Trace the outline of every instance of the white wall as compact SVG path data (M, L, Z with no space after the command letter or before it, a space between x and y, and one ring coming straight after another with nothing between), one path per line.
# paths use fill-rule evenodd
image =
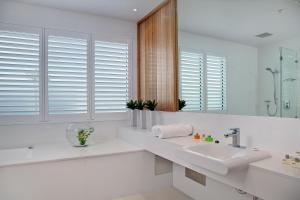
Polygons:
M72 31L76 31L86 33L96 33L102 36L107 37L118 37L123 36L128 37L134 39L136 38L136 24L133 22L126 21L105 17L100 16L68 11L26 4L18 3L11 1L0 1L0 20L1 22L27 25L50 28L67 30Z
M136 82L135 67L136 69L136 33L137 29L135 23L121 20L98 16L55 9L19 3L7 1L0 1L0 22L21 25L48 28L87 33L92 33L100 38L107 39L131 39L133 44L133 63L132 68L134 69L132 83ZM11 146L33 144L41 142L45 142L47 143L61 141L65 141L65 129L67 125L66 123L49 124L45 123L44 124L10 125L0 126L0 148ZM116 132L116 128L120 126L125 126L128 122L123 120L124 121L105 121L94 124L96 127L96 134L98 139L104 136L109 137L114 136ZM136 94L136 90L134 86L132 94Z
M63 143L67 143L66 133L66 129L71 122L66 122L62 123L48 123L32 124L0 125L0 149L5 148L24 147L32 145L41 144ZM128 122L123 120L117 121L118 120L113 121L102 121L88 123L96 129L93 135L93 143L97 144L104 140L113 139L116 135L118 127L128 126ZM89 122L81 122L83 123L87 123Z
M166 112L159 112L157 118L161 124L184 123L193 124L195 132L199 132L206 135L211 134L222 142L226 142L231 143L231 138L225 139L224 135L229 128L240 128L241 132L241 144L250 147L257 147L277 152L291 153L295 153L296 151L300 151L300 123L299 119L287 118L278 118L250 116L241 116L231 115L199 113L183 112L170 113Z
M228 87L227 93L228 113L232 114L243 115L256 115L257 87L257 48L233 42L189 33L181 31L179 33L179 48L186 49L201 51L218 55L225 56L227 60L227 79Z

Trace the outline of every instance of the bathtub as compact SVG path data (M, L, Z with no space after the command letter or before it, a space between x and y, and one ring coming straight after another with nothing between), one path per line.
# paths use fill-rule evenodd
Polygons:
M51 200L55 199L74 200L109 200L123 196L160 189L167 187L171 187L172 181L172 174L154 175L155 155L120 140L115 139L108 141L104 141L96 145L93 145L86 148L74 148L67 143L55 144L44 144L36 145L32 148L24 147L20 148L0 149L0 200Z
M83 148L73 147L68 143L46 144L42 144L31 146L4 149L0 149L0 167L23 164L27 164L44 162L73 159L89 157L98 156L105 156L109 155L142 151L142 149L136 147L117 139L111 139L113 140L108 140Z
M30 146L26 147L15 148L5 149L0 149L0 166L3 165L11 163L17 163L18 161L25 160L32 158L32 156L33 148Z

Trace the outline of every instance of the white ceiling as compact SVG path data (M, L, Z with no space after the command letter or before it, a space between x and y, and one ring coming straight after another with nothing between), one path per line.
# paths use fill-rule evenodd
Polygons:
M147 14L153 9L160 4L164 0L13 0L19 2L49 7L79 12L104 16L122 19L136 22L138 21ZM137 12L134 12L133 9L137 9Z
M300 35L300 0L178 0L178 10L179 25L180 29L188 32L205 35L237 42L250 45L257 46L264 44L283 40ZM254 36L265 32L269 32L275 35L262 39Z

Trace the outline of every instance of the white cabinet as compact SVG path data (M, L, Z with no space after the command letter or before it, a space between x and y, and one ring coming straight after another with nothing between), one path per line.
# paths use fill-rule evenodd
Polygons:
M173 186L177 189L181 191L186 194L192 198L196 200L252 200L253 198L251 195L247 194L239 194L236 189L207 177L206 176L205 186L191 179L186 177L185 167L175 164L173 164Z

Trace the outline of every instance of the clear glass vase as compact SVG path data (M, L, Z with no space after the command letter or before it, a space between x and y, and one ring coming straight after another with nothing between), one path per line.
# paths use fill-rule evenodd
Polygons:
M94 132L94 128L88 124L77 123L75 124L69 124L66 131L66 135L67 139L72 146L77 147L85 147L92 143L92 133Z

